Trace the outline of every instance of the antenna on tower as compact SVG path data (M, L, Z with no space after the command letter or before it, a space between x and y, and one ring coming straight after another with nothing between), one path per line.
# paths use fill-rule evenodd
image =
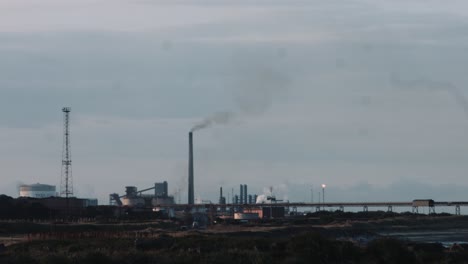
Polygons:
M61 182L61 187L60 192L61 196L65 196L67 198L73 194L73 186L71 160L70 138L69 123L69 115L71 111L71 107L63 107L62 110L64 117L64 137L62 155L62 159Z

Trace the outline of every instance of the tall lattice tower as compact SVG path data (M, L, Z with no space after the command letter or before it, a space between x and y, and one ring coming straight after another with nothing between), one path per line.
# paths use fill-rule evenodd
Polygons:
M67 199L71 195L73 195L73 182L72 177L71 156L70 139L69 120L69 116L71 111L71 107L64 107L62 110L64 117L64 135L63 144L62 159L61 182L61 187L60 192L61 196L65 196Z

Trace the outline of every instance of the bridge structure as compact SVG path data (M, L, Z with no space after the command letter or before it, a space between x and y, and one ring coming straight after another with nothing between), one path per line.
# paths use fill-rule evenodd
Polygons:
M337 208L337 210L344 211L344 208L362 208L362 211L367 212L371 208L387 208L387 211L392 212L395 207L406 207L411 208L413 213L419 213L419 208L424 207L428 207L429 210L428 213L435 213L435 207L455 207L455 215L461 215L461 206L468 206L468 201L444 201L422 200L412 200L414 201L402 202L394 202L390 201L378 202L342 202L320 203L289 203L289 206L293 208L293 211L301 207L315 207L317 211L329 209ZM288 206L288 203L284 203L280 206Z
M235 208L247 208L245 209L256 207L285 207L289 209L289 211L296 212L298 208L315 208L316 212L320 211L337 209L335 210L343 211L347 208L362 208L362 211L367 212L371 208L387 208L387 212L392 212L394 208L409 207L413 213L419 213L419 208L428 207L428 214L435 213L435 207L454 207L455 211L455 215L461 215L461 206L468 206L468 201L436 201L428 199L430 200L416 200L404 202L394 202L390 201L376 202L336 202L316 203L294 202L263 203L249 204L216 204L212 203L192 204L157 205L156 207L163 208L192 208L196 209L209 208L222 208L226 209Z

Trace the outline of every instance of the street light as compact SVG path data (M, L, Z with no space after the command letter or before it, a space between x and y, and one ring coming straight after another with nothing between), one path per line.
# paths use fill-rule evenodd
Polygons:
M322 203L325 204L325 190L326 185L324 184L320 185L322 186ZM325 205L324 206L324 211L325 209Z
M313 203L313 184L311 187L311 203Z

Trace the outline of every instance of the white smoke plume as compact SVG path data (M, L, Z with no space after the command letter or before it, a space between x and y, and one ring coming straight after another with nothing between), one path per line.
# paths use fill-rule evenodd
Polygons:
M17 181L15 182L16 188L16 193L20 194L19 193L20 189L20 186L24 185L25 183L21 181Z
M182 195L187 189L188 185L187 170L186 163L184 162L178 162L173 168L170 177L175 180L174 181L175 186L173 190L170 194L171 195L177 200L182 200Z
M267 200L267 195L263 194L262 195L258 195L257 198L256 203L258 204L271 202Z
M267 199L269 196L273 196L278 200L284 200L281 202L286 202L288 199L288 185L284 183L274 187L272 186L263 188L263 194L257 196L256 204L257 203L271 203L272 201Z

